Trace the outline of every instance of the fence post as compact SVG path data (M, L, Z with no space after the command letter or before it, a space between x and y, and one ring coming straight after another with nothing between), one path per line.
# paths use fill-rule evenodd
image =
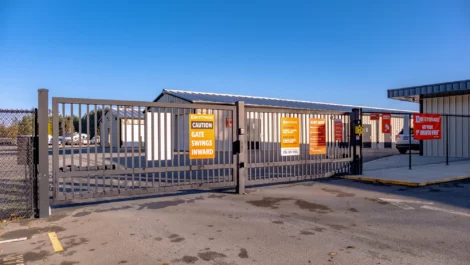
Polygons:
M237 123L234 127L236 132L235 135L236 138L235 141L237 148L236 148L238 152L236 164L236 174L237 180L236 193L241 194L245 194L245 188L246 172L245 165L247 154L246 155L247 150L245 142L245 110L243 101L236 101L236 111Z
M39 157L38 166L38 202L39 218L45 218L49 217L49 169L48 146L48 89L39 89L38 92L38 159Z
M351 126L350 130L351 132L351 136L350 143L352 144L353 150L352 149L353 155L353 159L351 167L352 174L357 175L362 175L362 164L363 160L362 155L362 135L358 134L356 135L355 129L357 125L358 126L362 125L362 121L361 119L362 115L362 111L361 109L353 108L351 114ZM358 155L357 148L359 145L359 153Z
M448 167L449 163L449 118L448 120L449 116L450 115L446 115L446 164Z
M411 118L412 120L412 114L408 114L408 123L409 135L408 133L409 141L409 170L412 170L412 153L411 155L412 150L411 146L412 142L412 136L414 132L412 134L412 123Z

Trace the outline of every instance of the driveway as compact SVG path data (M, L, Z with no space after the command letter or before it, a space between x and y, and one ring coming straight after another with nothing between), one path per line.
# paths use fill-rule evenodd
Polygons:
M53 264L57 265L90 264L207 264L219 265L238 264L412 264L467 264L470 259L470 182L466 181L418 188L363 184L347 180L330 179L319 181L248 189L246 195L236 195L228 193L198 193L59 209L53 209L53 216L48 220L25 220L4 225L1 240L28 237L24 241L1 244L2 259L10 262L14 260L28 264ZM65 252L55 254L48 236L50 231L56 232Z

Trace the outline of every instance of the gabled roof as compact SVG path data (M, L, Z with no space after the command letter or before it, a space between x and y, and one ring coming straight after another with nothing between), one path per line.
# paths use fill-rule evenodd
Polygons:
M423 98L431 98L449 96L470 94L470 80L460 80L462 81L457 81L425 85L394 89L389 89L387 92L389 98L405 101L418 102Z
M354 108L362 108L364 112L382 112L405 113L415 112L414 111L369 107L337 104L316 102L284 99L261 97L239 95L215 93L173 90L164 89L161 95L154 100L158 101L163 95L168 94L174 96L189 102L190 103L217 103L234 104L238 101L243 101L245 105L258 106L265 106L286 108L303 109L326 110L350 112Z

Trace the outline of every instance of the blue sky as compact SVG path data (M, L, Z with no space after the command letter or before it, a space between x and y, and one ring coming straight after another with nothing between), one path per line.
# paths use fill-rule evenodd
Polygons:
M163 88L251 95L392 108L416 109L418 105L386 99L386 89L470 78L470 5L468 1L312 1L177 1L38 1L0 0L0 108L29 108L37 104L37 88L48 87L51 96L112 99L153 100Z

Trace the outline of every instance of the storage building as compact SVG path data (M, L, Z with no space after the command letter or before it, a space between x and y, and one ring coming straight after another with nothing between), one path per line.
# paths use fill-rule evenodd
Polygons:
M449 157L470 157L470 87L470 80L457 81L393 89L388 90L388 98L405 101L419 103L419 113L443 114L442 125L442 138L439 140L433 140L421 141L422 149L422 154L426 156L446 156L446 146L448 146Z

